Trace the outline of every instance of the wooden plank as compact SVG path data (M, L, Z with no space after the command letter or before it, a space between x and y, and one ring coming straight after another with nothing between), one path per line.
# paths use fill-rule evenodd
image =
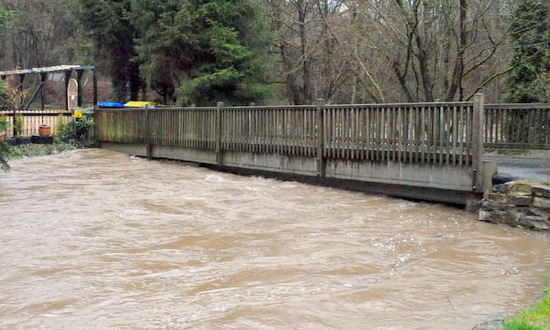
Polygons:
M420 144L421 152L420 163L425 163L426 161L426 155L425 151L427 146L427 142L426 129L425 131L426 126L426 122L427 116L426 111L426 107L422 106L421 111L420 118L421 116L420 123Z
M474 116L473 120L472 145L472 166L474 171L473 178L474 176L473 190L477 192L483 192L482 171L482 161L484 149L483 131L484 127L484 95L480 93L474 95L473 117Z
M316 110L316 122L318 130L316 141L316 146L317 152L316 150L317 162L317 177L325 177L324 168L324 120L323 116L324 110L319 104Z
M445 108L441 107L439 109L439 164L442 165L445 159L445 145L444 147L446 135L445 130L445 120L446 122L445 113Z
M452 162L455 166L457 163L457 150L458 130L458 121L457 110L457 106L454 106L452 112L453 110L452 117L452 131L453 135L452 140Z

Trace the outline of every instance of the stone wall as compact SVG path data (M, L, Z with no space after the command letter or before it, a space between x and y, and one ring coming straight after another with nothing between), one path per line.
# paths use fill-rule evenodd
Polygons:
M522 181L513 181L502 184L496 185L490 190L485 192L479 212L479 220L499 224L505 224L515 227L522 227L534 230L546 231L550 231L550 185L538 183L538 184Z

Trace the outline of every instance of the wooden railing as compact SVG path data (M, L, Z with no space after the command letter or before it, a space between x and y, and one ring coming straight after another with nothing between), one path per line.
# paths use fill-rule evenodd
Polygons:
M486 147L495 148L539 149L543 149L550 150L550 104L487 104L485 107L485 125L484 138Z
M71 112L56 109L40 110L30 109L28 110L20 110L16 111L10 110L0 110L0 116L5 115L8 120L8 128L6 132L8 138L13 136L14 132L13 127L15 115L21 115L23 119L23 131L22 136L30 136L39 134L39 126L44 124L50 126L54 133L56 129L59 115L61 115L63 122L65 125L74 120L71 116Z
M323 107L324 116L325 156L333 158L344 158L377 161L408 162L413 163L431 163L465 165L472 163L474 104L470 102L459 103L394 104L327 106Z
M97 139L101 146L142 156L175 159L239 169L312 176L322 178L370 183L369 187L383 191L380 185L419 187L420 190L395 189L392 194L417 198L421 196L432 200L465 203L468 194L479 194L490 186L491 170L487 170L488 176L483 176L484 167L482 163L484 107L483 94L477 94L472 102L347 105L271 106L225 107L221 103L216 107L165 108L149 109L99 109L95 114ZM458 195L447 192L458 191Z
M98 141L159 145L223 151L239 151L257 153L274 153L291 155L371 161L446 164L470 166L481 147L475 140L481 136L481 131L474 126L475 111L474 102L456 102L450 103L298 106L228 107L121 110L98 110L96 114ZM482 113L482 105L476 113Z

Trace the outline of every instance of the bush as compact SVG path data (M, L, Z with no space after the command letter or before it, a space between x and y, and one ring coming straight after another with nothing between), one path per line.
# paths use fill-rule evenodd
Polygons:
M76 143L84 147L92 147L95 143L93 135L93 128L96 126L90 113L84 113L81 118L75 118L75 121L70 123L66 125L65 134L65 139L72 140Z
M0 115L0 132L6 132L8 128L8 120L6 116L6 115Z
M66 125L64 121L63 114L59 114L57 120L54 133L54 136L61 138L62 138L65 136L66 132Z
M23 123L23 116L21 115L17 115L15 116L14 127L14 132L16 137L18 137L22 135L23 133L24 124Z
M7 143L3 142L0 142L0 171L7 171L9 170L9 166L7 163L8 146Z

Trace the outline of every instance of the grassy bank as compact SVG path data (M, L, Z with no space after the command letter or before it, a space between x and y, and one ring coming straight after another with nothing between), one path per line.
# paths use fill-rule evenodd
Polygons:
M13 146L9 147L7 154L7 160L37 156L56 154L71 150L79 149L80 147L73 143L69 143L61 141L57 141L52 144L29 144L17 146Z
M544 291L544 296L542 300L537 303L534 307L521 311L512 318L505 320L505 329L510 330L543 330L550 329L550 288L546 288Z

